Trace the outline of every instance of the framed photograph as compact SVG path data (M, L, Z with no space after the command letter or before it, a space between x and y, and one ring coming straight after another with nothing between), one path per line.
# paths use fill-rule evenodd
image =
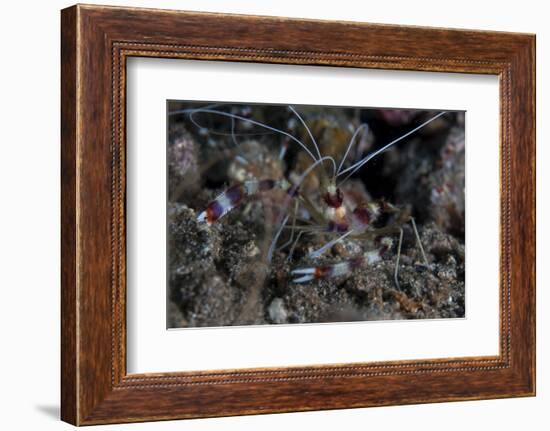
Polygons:
M535 395L535 36L522 34L80 5L62 10L62 401L62 420L81 425L527 396Z

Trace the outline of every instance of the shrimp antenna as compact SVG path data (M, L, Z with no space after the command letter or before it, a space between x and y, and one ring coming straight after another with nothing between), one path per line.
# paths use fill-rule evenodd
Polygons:
M319 158L320 160L322 157L319 148L316 141L313 136L310 129L309 128L306 123L296 110L291 106L289 105L288 107L296 116L300 121L305 128L315 148Z
M235 131L235 119L233 118L231 118L231 132L232 140L235 146L238 147L239 145L236 138Z
M319 160L313 154L302 142L292 135L282 130L272 127L260 122L244 117L234 114L216 110L203 108L198 108L196 109L187 109L171 113L172 115L177 114L189 114L191 120L193 120L192 116L197 113L208 113L222 116L250 123L271 131L276 132L283 135L289 137L293 141L299 144L308 154L313 160L317 162Z
M299 188L309 173L318 165L322 163L327 160L331 161L333 165L333 172L336 172L336 163L334 159L329 156L325 156L310 165L302 174L297 182L294 187Z
M285 226L288 221L290 215L288 214L287 214L277 231L270 245L268 252L267 258L268 262L271 262L273 255L275 250L276 244Z
M232 140L236 136L259 136L268 135L274 133L270 131L262 132L246 132L236 133L234 130L230 133L226 133L214 130L209 129L209 133L213 135L220 136L232 136ZM214 104L205 106L199 109L212 109L225 106L230 106L232 105L217 103L219 104ZM204 129L205 127L203 126L195 119L190 114L189 118L192 123L199 129ZM188 113L189 110L176 110L168 114L169 116ZM234 125L231 126L234 127Z
M350 150L354 144L357 136L362 129L365 129L365 134L368 134L369 128L368 124L367 123L363 123L356 129L349 143L346 151L341 161L337 171L337 176L343 166L346 159L348 155Z
M447 111L443 111L438 114L405 134L387 144L378 150L371 153L351 166L338 173L337 176L350 172L344 179L340 184L344 183L346 180L364 165L373 158L385 151L398 142L409 136L425 126L443 115L447 113Z
M298 190L301 185L307 176L313 169L326 160L332 160L334 172L336 172L336 164L333 158L328 156L325 156L311 164L302 174L299 178L297 182L290 188L295 191ZM269 248L268 255L268 261L270 262L272 258L277 242L281 233L289 218L288 213L282 222L273 238ZM288 205L288 203L282 205L285 209Z

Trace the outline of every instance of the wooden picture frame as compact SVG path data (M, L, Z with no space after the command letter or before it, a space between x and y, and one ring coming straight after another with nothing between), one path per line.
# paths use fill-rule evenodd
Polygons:
M535 395L535 35L371 24L78 5L62 11L61 43L62 171L62 237L61 416L64 421L78 425L283 412L527 396ZM492 357L473 357L336 365L128 375L126 371L125 196L125 64L130 56L312 65L401 70L454 72L499 75L500 85L501 216L500 221L500 355Z

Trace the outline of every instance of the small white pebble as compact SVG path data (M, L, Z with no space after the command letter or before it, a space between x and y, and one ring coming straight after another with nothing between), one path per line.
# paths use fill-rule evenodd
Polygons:
M280 298L275 298L270 304L268 308L268 312L271 320L276 323L280 324L281 323L286 323L288 314L286 309L284 305L284 301Z
M260 251L256 244L252 242L248 243L245 251L248 258L249 257L253 257L259 255Z

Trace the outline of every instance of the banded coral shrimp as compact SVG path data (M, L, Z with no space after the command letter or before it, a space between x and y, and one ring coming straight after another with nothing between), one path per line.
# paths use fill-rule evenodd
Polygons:
M295 267L290 274L294 283L306 283L315 279L344 276L359 268L380 261L394 245L394 237L398 237L393 280L399 290L398 270L403 236L403 224L410 223L425 266L429 266L410 207L398 207L384 200L360 200L352 204L342 187L367 163L439 118L446 112L439 112L382 146L358 157L356 149L369 134L368 123L361 123L350 129L338 140L343 143L331 151L326 151L336 139L325 139L319 144L318 121L307 120L292 106L285 107L289 115L286 131L255 118L249 106L241 113L242 107L215 104L201 107L176 110L171 115L185 115L191 124L203 133L224 138L234 148L233 159L228 170L231 174L233 183L210 201L197 217L198 222L208 225L222 223L226 215L236 210L249 200L261 195L267 195L277 189L285 193L278 206L280 210L273 221L275 228L266 256L268 262L286 249L286 260L292 262L295 250L304 237L331 238L307 253L307 258L318 259L335 245L347 239L369 243L371 248L356 256L337 262ZM266 134L280 137L277 157L248 157L246 148L249 136ZM294 158L295 168L282 168L287 151L292 147L300 152ZM268 174L265 167L271 165L279 166L277 178ZM308 161L301 169L296 169L304 155ZM216 124L205 127L205 117ZM348 157L355 152L355 161Z

